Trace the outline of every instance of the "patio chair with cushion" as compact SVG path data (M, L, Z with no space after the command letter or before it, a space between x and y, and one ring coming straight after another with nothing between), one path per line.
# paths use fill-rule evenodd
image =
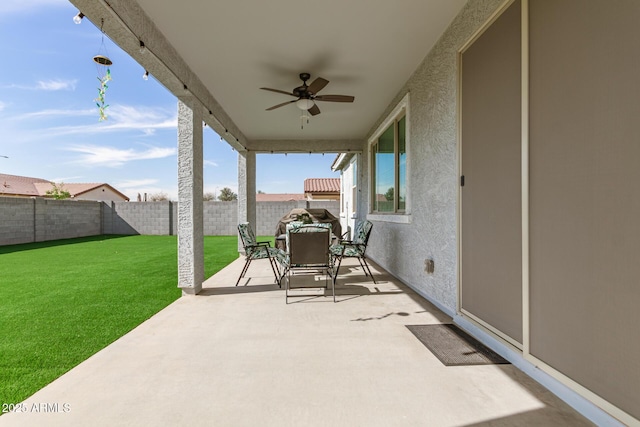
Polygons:
M286 229L286 235L287 251L285 257L285 268L287 273L287 279L285 289L286 302L288 303L289 291L291 288L291 278L294 270L303 270L310 271L319 270L325 272L325 284L324 289L328 288L327 276L331 276L331 271L332 267L329 247L331 240L331 225L321 223L311 224L289 223ZM333 298L335 303L335 288L333 285Z
M332 245L330 249L335 267L334 283L336 281L341 263L344 258L357 258L361 265L366 276L370 276L375 284L375 279L368 265L365 254L369 238L373 225L370 221L366 220L357 223L354 230L354 236L352 240L340 240L337 245Z
M282 251L272 247L268 241L258 242L252 229L249 223L242 223L237 226L241 238L245 253L245 264L235 286L239 284L240 280L244 277L252 261L258 259L268 259L279 287L281 287L281 277L280 269L278 265L280 259L282 259Z

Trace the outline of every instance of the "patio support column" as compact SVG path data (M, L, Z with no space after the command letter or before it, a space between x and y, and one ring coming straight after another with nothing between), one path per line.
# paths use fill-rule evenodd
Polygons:
M238 153L238 223L246 222L250 223L255 233L257 233L256 214L256 154L252 151L243 151ZM238 248L239 252L243 252L243 247L240 239L238 236Z
M203 216L203 133L202 118L197 108L192 108L193 100L185 97L180 99L178 103L178 217L177 225L178 231L178 287L182 289L183 294L194 295L201 291L204 279Z

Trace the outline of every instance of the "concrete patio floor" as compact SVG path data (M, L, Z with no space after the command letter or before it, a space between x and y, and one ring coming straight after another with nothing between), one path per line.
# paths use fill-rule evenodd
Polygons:
M266 260L253 262L242 285L233 287L244 261L239 259L208 280L200 296L184 296L143 324L24 401L26 412L1 415L0 426L403 426L585 426L591 423L512 365L496 365L445 367L404 325L450 323L450 318L373 264L378 285L374 285L354 263L344 264L337 284L338 303L333 303L330 294L295 298L285 305L284 291L273 284L273 277Z

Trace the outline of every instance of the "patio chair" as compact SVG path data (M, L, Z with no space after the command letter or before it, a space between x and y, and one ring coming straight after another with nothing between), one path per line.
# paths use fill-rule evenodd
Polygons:
M324 271L325 275L325 284L324 289L328 288L327 276L331 276L332 263L329 248L331 240L331 225L319 223L313 224L301 224L291 223L287 225L286 235L287 251L285 258L285 267L287 275L285 290L286 301L288 304L289 292L291 288L291 279L293 271L298 270L303 270L310 271L317 270ZM335 303L335 287L332 280L333 298Z
M262 242L258 242L252 229L249 223L242 223L237 226L241 238L245 253L245 264L235 286L238 286L239 282L245 275L252 261L258 259L268 259L279 287L281 287L281 278L282 278L278 264L280 259L282 259L282 251L271 247L270 242L266 241Z
M352 240L340 240L337 245L332 245L330 249L335 267L335 273L333 278L335 284L341 263L344 258L357 258L366 276L370 276L375 284L375 279L368 265L365 254L369 238L373 225L370 221L366 220L357 223L354 230L354 236Z

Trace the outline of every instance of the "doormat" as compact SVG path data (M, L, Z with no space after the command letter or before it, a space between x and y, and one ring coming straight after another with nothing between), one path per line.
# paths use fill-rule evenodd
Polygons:
M445 366L483 365L492 364L510 364L507 360L502 357L453 324L438 324L434 325L405 325Z

